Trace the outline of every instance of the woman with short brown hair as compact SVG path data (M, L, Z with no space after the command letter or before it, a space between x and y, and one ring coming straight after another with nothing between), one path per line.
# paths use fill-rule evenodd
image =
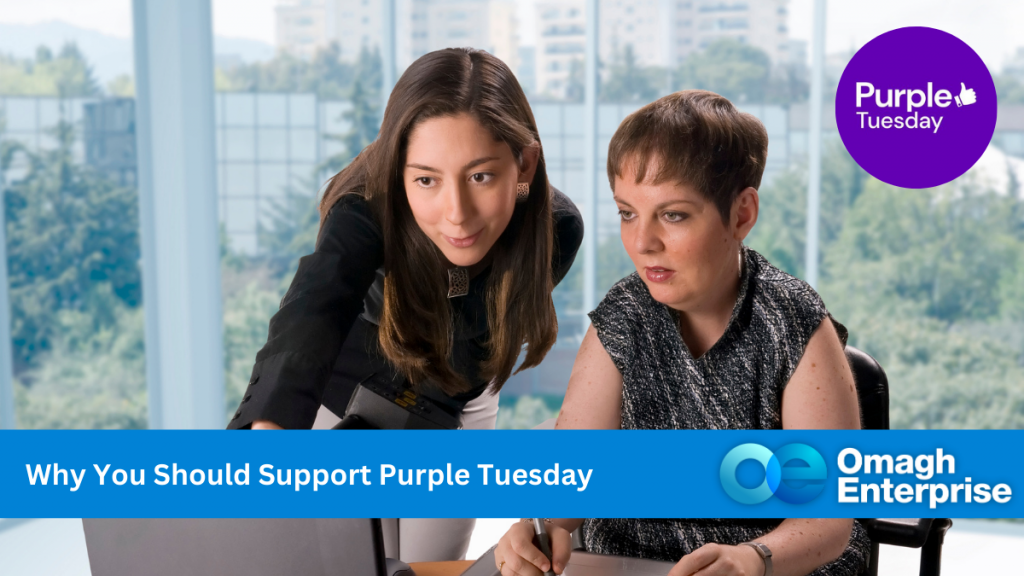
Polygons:
M575 363L556 428L618 429L859 429L858 400L844 352L845 328L832 319L819 295L807 284L779 270L742 243L758 219L760 181L767 155L768 138L761 121L736 109L727 99L707 91L689 90L664 97L625 118L609 147L608 175L621 218L621 240L637 271L613 286L594 312ZM569 557L569 532L581 526L588 551L674 561L670 576L798 576L853 576L864 569L869 547L865 530L851 519L611 519L557 519L549 528L553 542L555 573L560 573ZM494 556L502 575L540 576L548 562L530 542L534 532L527 524L517 524L501 539Z

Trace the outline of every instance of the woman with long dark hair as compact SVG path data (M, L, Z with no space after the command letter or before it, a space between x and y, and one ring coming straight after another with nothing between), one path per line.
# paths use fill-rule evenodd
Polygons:
M446 49L424 55L408 68L392 90L378 137L332 180L320 204L321 224L314 253L303 258L278 311L271 320L267 344L259 351L244 398L228 428L266 429L328 427L339 420L361 427L494 428L498 393L515 368L521 351L526 353L517 371L538 365L557 339L557 323L551 292L571 266L583 234L582 219L570 199L549 186L538 129L524 93L509 68L493 55L472 49ZM464 554L473 520L450 520L448 529L422 528L409 538L403 521L390 535L401 544L403 560L452 559ZM412 541L423 545L406 554Z

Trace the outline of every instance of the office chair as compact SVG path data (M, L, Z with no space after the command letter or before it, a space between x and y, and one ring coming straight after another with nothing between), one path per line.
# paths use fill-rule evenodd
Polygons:
M914 548L921 548L920 576L940 576L941 550L945 533L953 525L949 518L931 519L857 519L866 530L871 541L871 547L866 576L877 576L878 567L879 545L883 544ZM884 370L871 356L851 346L846 346L845 352L855 379L861 411L862 429L889 430L889 406L888 383ZM586 551L581 527L572 533L572 545L574 550Z
M941 550L945 534L953 522L947 518L930 519L857 519L866 530L871 541L871 548L867 576L877 576L879 545L884 544L921 549L919 576L940 576ZM853 372L860 402L863 429L889 430L889 406L888 383L884 370L871 356L851 346L845 348L847 358Z

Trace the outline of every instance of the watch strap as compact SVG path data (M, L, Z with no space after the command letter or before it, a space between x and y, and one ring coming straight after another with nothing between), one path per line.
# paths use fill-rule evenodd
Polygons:
M772 552L765 544L758 542L745 542L740 545L745 545L754 548L763 561L765 570L764 576L772 576L773 572L772 557Z

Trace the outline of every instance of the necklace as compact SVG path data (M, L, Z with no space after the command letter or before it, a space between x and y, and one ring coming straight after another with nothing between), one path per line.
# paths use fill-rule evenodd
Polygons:
M451 298L468 295L469 281L468 269L464 267L457 266L448 269L448 277L449 285L447 297Z

